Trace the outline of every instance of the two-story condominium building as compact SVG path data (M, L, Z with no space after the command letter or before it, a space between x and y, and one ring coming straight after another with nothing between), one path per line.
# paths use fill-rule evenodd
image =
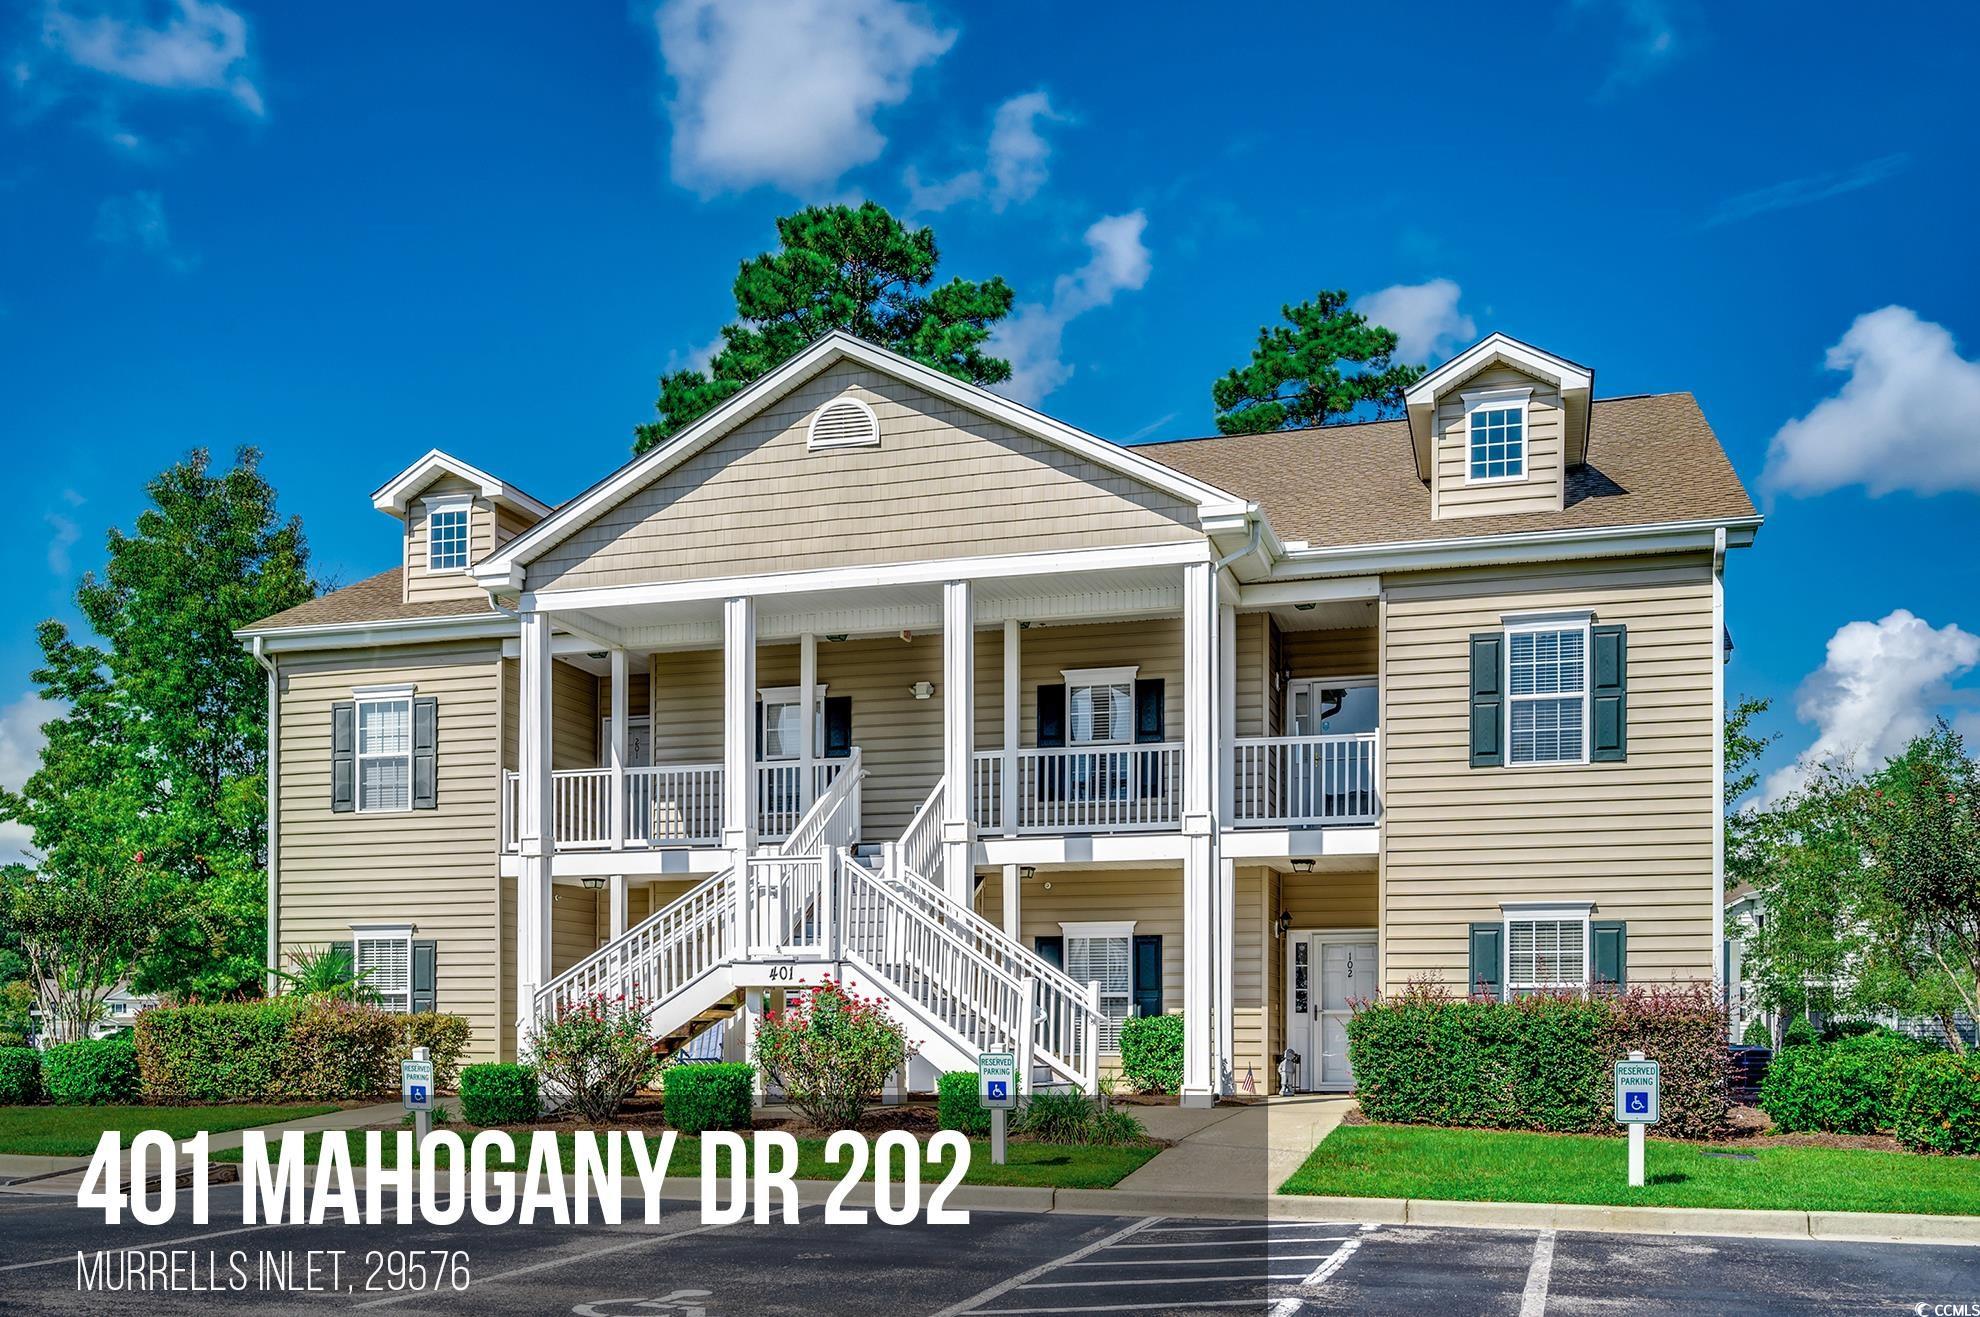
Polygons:
M1026 1080L1090 1085L1114 1060L1123 1019L1179 1011L1186 1021L1186 1098L1275 1086L1276 1059L1290 1049L1305 1089L1351 1084L1343 1027L1353 1001L1427 978L1462 994L1718 979L1722 920L1720 802L1724 555L1751 541L1760 520L1693 399L1685 394L1595 400L1589 368L1496 334L1421 379L1399 421L1123 447L848 336L829 336L662 445L555 508L448 454L431 451L372 495L399 526L402 558L391 570L260 622L242 634L271 674L270 955L346 942L391 1005L465 1014L480 1058L511 1057L534 1018L592 993L638 993L671 1046L724 1018L734 1052L767 1000L829 975L889 997L921 1049L914 1084L987 1051L1016 1051Z

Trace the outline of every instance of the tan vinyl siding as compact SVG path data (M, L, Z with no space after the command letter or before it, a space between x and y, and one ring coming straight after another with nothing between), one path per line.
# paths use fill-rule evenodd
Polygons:
M593 768L600 766L597 679L593 673L556 661L553 665L551 738L553 770Z
M527 564L532 589L580 588L982 555L1188 541L1199 537L1194 506L866 368L840 362L767 405L764 410ZM876 447L810 451L805 438L809 419L818 406L848 392L874 407L883 441Z
M1315 630L1290 630L1283 632L1284 663L1292 678L1370 676L1377 673L1378 632L1374 626Z
M1713 697L1712 579L1709 558L1702 554L1546 567L1427 574L1389 579L1383 686L1384 768L1385 985L1392 990L1414 976L1432 976L1454 986L1467 979L1467 923L1501 919L1501 901L1594 901L1594 918L1626 920L1631 981L1709 979L1713 953L1713 843L1720 816L1712 787L1718 716ZM1628 761L1528 768L1468 767L1468 636L1499 629L1504 614L1592 607L1597 622L1627 625Z
M1456 385L1439 399L1433 425L1435 449L1432 496L1432 517L1449 518L1512 513L1558 511L1565 505L1564 410L1558 393L1551 385L1506 366L1494 366ZM1508 387L1532 387L1526 415L1526 478L1519 482L1467 484L1469 445L1467 407L1461 394Z
M277 925L282 952L349 940L351 923L411 923L415 937L437 941L436 1001L440 1011L466 1016L473 1029L469 1055L478 1060L494 1058L499 1039L498 942L497 772L500 734L497 647L486 645L410 646L383 653L286 656L281 660L279 813L280 879ZM333 813L330 807L330 716L333 703L350 699L352 687L404 684L439 700L437 809L386 813Z
M405 599L409 604L447 599L482 599L486 594L465 571L430 572L427 565L428 500L472 495L473 487L458 477L442 475L421 491L408 507L405 526ZM469 497L469 560L471 564L493 551L497 544L497 513L493 505L483 498Z
M553 887L551 942L553 975L562 974L602 944L604 930L609 918L609 894L566 883L555 883Z
M1259 1092L1270 1092L1268 1059L1269 969L1266 959L1279 944L1271 933L1266 900L1271 871L1260 868L1237 868L1234 875L1232 985L1233 1079L1242 1093L1242 1078L1249 1066Z
M1234 736L1251 737L1270 735L1271 714L1270 707L1274 685L1271 665L1273 619L1268 613L1238 614L1235 650L1236 671L1234 675L1235 717Z

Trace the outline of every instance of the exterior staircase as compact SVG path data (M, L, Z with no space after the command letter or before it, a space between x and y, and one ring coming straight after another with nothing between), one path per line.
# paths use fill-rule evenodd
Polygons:
M886 997L920 1056L940 1070L973 1069L981 1052L1014 1052L1020 1077L1096 1089L1098 1012L1092 995L980 917L951 901L924 875L905 865L901 843L884 845L877 870L854 855L864 769L854 756L781 845L715 874L547 984L536 996L532 1018L542 1021L599 998L631 1000L651 1009L649 1030L672 1051L684 1046L712 1022L734 1015L740 995L752 988L799 989L834 979L856 993Z

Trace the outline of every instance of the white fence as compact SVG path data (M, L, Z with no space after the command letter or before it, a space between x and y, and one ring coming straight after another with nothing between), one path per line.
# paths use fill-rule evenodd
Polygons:
M1232 794L1234 826L1300 826L1373 823L1380 813L1375 733L1345 735L1298 737L1241 738L1234 745Z

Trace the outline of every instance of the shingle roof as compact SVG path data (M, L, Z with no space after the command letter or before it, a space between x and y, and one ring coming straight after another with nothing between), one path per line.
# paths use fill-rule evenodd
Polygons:
M1427 487L1416 476L1407 423L1401 420L1140 445L1138 451L1175 469L1260 504L1282 540L1337 546L1485 536L1540 530L1597 528L1753 516L1756 510L1691 394L1677 393L1595 401L1591 407L1589 462L1570 472L1564 510L1432 520Z
M403 600L403 579L401 569L395 567L251 624L248 630L258 630L445 617L494 615L485 598L442 599L408 603Z

